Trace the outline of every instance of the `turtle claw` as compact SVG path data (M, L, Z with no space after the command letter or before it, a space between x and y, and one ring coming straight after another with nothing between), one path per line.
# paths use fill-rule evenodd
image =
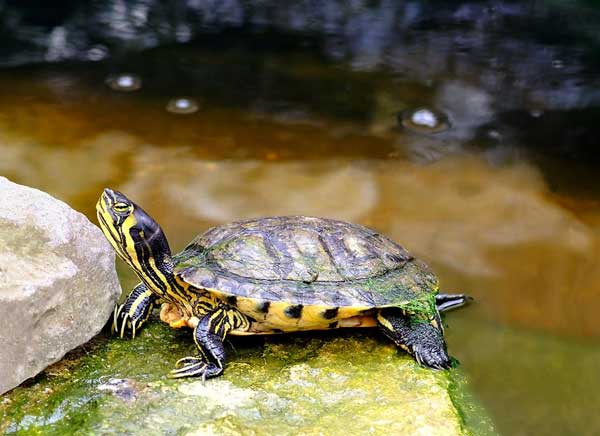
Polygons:
M143 315L135 317L136 315L124 310L124 304L121 305L116 307L113 314L113 323L111 329L112 333L118 333L120 338L122 339L130 332L131 338L135 338L138 331L148 318Z
M117 334L122 338L130 334L133 339L137 333L140 328L149 318L155 305L157 297L152 292L148 291L145 285L139 283L133 290L122 304L116 305L114 310L111 331Z
M178 360L175 364L176 369L182 368L186 363L194 363L201 359L197 357L193 357L189 356L187 357L185 357Z
M145 323L148 317L144 314L141 315L137 314L133 314L128 311L124 310L123 304L114 308L116 309L113 314L113 322L111 330L113 333L117 332L122 340L129 332L133 340L141 326Z
M420 365L436 370L446 370L452 367L452 363L444 347L432 349L433 348L422 347L418 345L413 348L412 352L415 358Z
M201 357L193 357L189 356L178 360L175 365L177 368L169 372L168 377L171 378L197 377L201 377L203 382L208 378L215 377L219 375L223 372L223 368L218 366L211 362L205 362Z
M121 320L120 338L122 339L124 338L125 328L127 327L128 323L129 313L125 313Z

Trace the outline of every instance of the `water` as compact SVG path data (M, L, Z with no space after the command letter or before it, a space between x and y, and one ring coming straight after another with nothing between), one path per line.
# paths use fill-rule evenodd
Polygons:
M600 112L598 10L585 5L539 5L535 3L480 2L456 4L410 2L400 6L385 2L349 7L333 2L318 8L301 2L289 11L267 2L259 6L232 2L215 14L178 2L188 14L168 22L168 31L155 24L166 20L169 10L148 11L149 2L92 2L89 22L114 24L82 34L81 15L53 18L53 23L35 23L17 6L6 5L3 16L22 15L0 60L0 173L17 182L38 187L64 200L94 219L94 204L104 186L119 189L138 202L162 225L173 249L182 248L195 234L222 222L265 215L302 214L339 218L364 224L385 232L431 264L447 291L462 290L476 297L475 305L446 316L449 349L460 361L473 392L491 414L502 435L599 434L600 344L600 157L596 147ZM450 128L435 134L399 126L398 113L426 107L448 117ZM140 79L140 88L126 93L113 90L105 81L126 73ZM168 103L184 95L199 109L184 116L167 110ZM35 48L22 46L24 32L53 35ZM124 281L131 282L131 273L120 265ZM5 18L4 29L15 24Z

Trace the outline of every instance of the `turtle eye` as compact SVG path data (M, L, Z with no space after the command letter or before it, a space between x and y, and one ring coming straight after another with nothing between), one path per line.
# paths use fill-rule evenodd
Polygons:
M129 211L129 205L125 203L119 202L117 203L115 203L112 207L113 210L118 213L125 213Z

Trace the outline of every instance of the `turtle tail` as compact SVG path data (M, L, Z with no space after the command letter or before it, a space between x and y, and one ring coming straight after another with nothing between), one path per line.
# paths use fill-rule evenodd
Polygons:
M436 297L436 306L439 312L450 310L466 305L473 301L473 298L467 295L463 294L437 294Z

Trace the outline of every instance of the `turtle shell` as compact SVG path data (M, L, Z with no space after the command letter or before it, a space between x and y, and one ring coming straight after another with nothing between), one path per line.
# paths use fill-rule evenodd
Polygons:
M199 289L206 289L239 308L241 299L253 309L241 310L247 313L260 311L260 304L267 305L274 302L285 303L288 308L314 306L327 309L354 308L354 312L371 308L396 306L402 307L416 300L432 301L438 289L437 279L424 263L414 258L401 246L375 231L362 226L329 219L300 216L263 218L233 223L213 228L196 238L179 254L174 257L176 274L187 283Z

